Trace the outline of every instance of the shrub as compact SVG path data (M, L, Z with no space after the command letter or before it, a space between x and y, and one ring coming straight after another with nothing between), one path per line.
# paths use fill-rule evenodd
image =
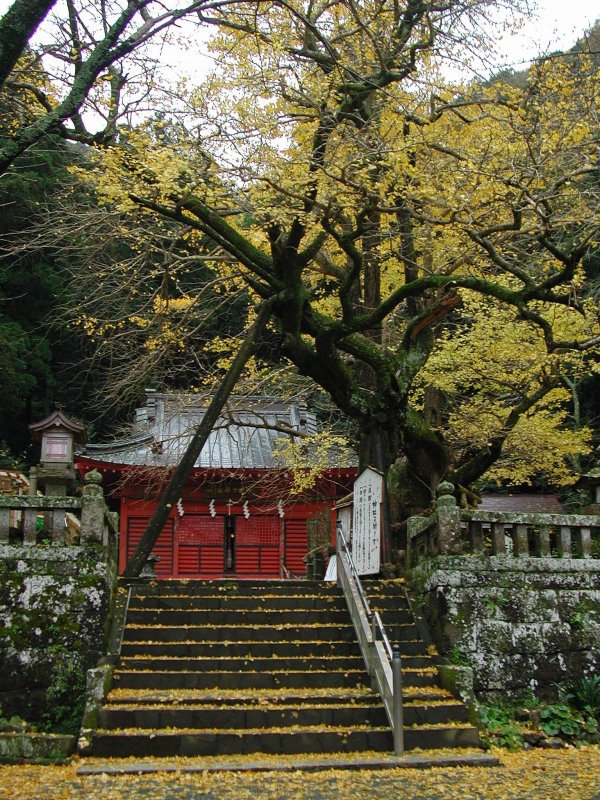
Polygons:
M523 746L523 736L519 725L515 719L515 710L510 704L501 701L492 705L484 705L480 707L480 713L481 721L485 729L482 733L482 743L488 747L494 745L507 748L511 750L515 750Z
M585 716L565 703L558 703L544 705L540 711L540 729L549 736L563 736L573 739L587 739L589 735L595 735L598 730L598 724L593 716Z

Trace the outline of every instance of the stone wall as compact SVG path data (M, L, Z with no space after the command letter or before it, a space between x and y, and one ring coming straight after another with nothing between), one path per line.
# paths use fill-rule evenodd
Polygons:
M516 695L530 689L540 696L555 694L557 684L571 681L582 675L600 671L600 559L540 558L472 555L468 556L440 556L424 560L410 572L416 600L428 624L440 653L454 663L473 666L475 692L487 701L508 694Z
M104 650L106 627L116 582L115 547L105 548L98 544L87 543L79 546L47 546L0 545L0 706L5 717L15 715L47 724L52 728L69 727L76 697L85 686L85 671L96 664Z

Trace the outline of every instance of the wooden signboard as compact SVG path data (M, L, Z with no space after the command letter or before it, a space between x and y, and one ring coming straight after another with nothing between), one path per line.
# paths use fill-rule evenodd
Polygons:
M367 575L379 573L380 567L383 487L383 475L375 470L367 467L358 477L354 484L353 497L352 556L359 575Z

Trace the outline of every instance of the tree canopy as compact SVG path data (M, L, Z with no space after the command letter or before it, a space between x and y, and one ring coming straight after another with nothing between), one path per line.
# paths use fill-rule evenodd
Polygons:
M288 365L324 391L355 428L361 461L386 473L392 521L430 504L435 486L444 475L468 486L486 474L523 483L542 473L566 483L565 462L590 448L590 430L567 421L573 387L594 369L598 345L597 295L590 289L596 276L598 237L598 70L593 58L586 52L536 61L523 86L502 80L449 80L446 65L474 56L482 48L485 28L500 4L477 1L431 3L420 0L317 3L287 2L210 4L195 8L197 21L214 31L209 46L217 68L197 86L184 92L168 113L128 126L115 125L111 139L97 142L94 171L84 170L79 177L93 183L104 210L140 231L139 252L158 230L168 228L182 258L170 259L168 292L150 292L156 315L132 313L122 322L126 330L142 331L162 319L155 343L198 353L211 337L198 333L209 285L212 302L244 297L242 309L267 300L271 309L270 359ZM107 320L89 313L83 321L91 335L103 337ZM121 283L132 304L139 284L132 271ZM105 287L119 272L104 264L94 280ZM131 269L136 255L118 262L117 269Z
M134 112L142 110L158 91L159 82L157 54L179 21L197 14L201 8L218 8L220 0L193 0L189 2L146 0L113 0L99 3L86 0L67 0L57 4L56 0L15 0L0 22L0 83L13 92L21 92L26 99L28 112L0 142L0 176L34 144L50 135L59 135L67 139L87 143L108 143L114 137L117 125ZM48 23L43 41L30 48L30 39L48 15ZM93 123L89 122L89 112L93 112ZM43 77L32 80L32 74Z

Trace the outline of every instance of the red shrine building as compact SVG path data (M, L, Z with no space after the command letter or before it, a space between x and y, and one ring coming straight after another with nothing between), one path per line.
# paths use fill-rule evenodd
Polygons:
M159 558L154 568L159 579L175 578L262 577L272 578L299 577L305 575L308 546L308 523L315 518L332 520L334 502L350 491L357 469L340 465L326 469L310 490L298 496L291 493L293 475L279 463L274 452L277 440L287 436L318 433L316 417L302 405L265 398L233 398L212 431L152 552ZM76 457L76 467L81 475L95 468L102 474L106 498L120 515L119 569L121 573L141 538L172 468L177 464L205 411L207 399L192 395L166 394L148 390L144 407L137 409L134 423L126 438L100 445L86 444Z

